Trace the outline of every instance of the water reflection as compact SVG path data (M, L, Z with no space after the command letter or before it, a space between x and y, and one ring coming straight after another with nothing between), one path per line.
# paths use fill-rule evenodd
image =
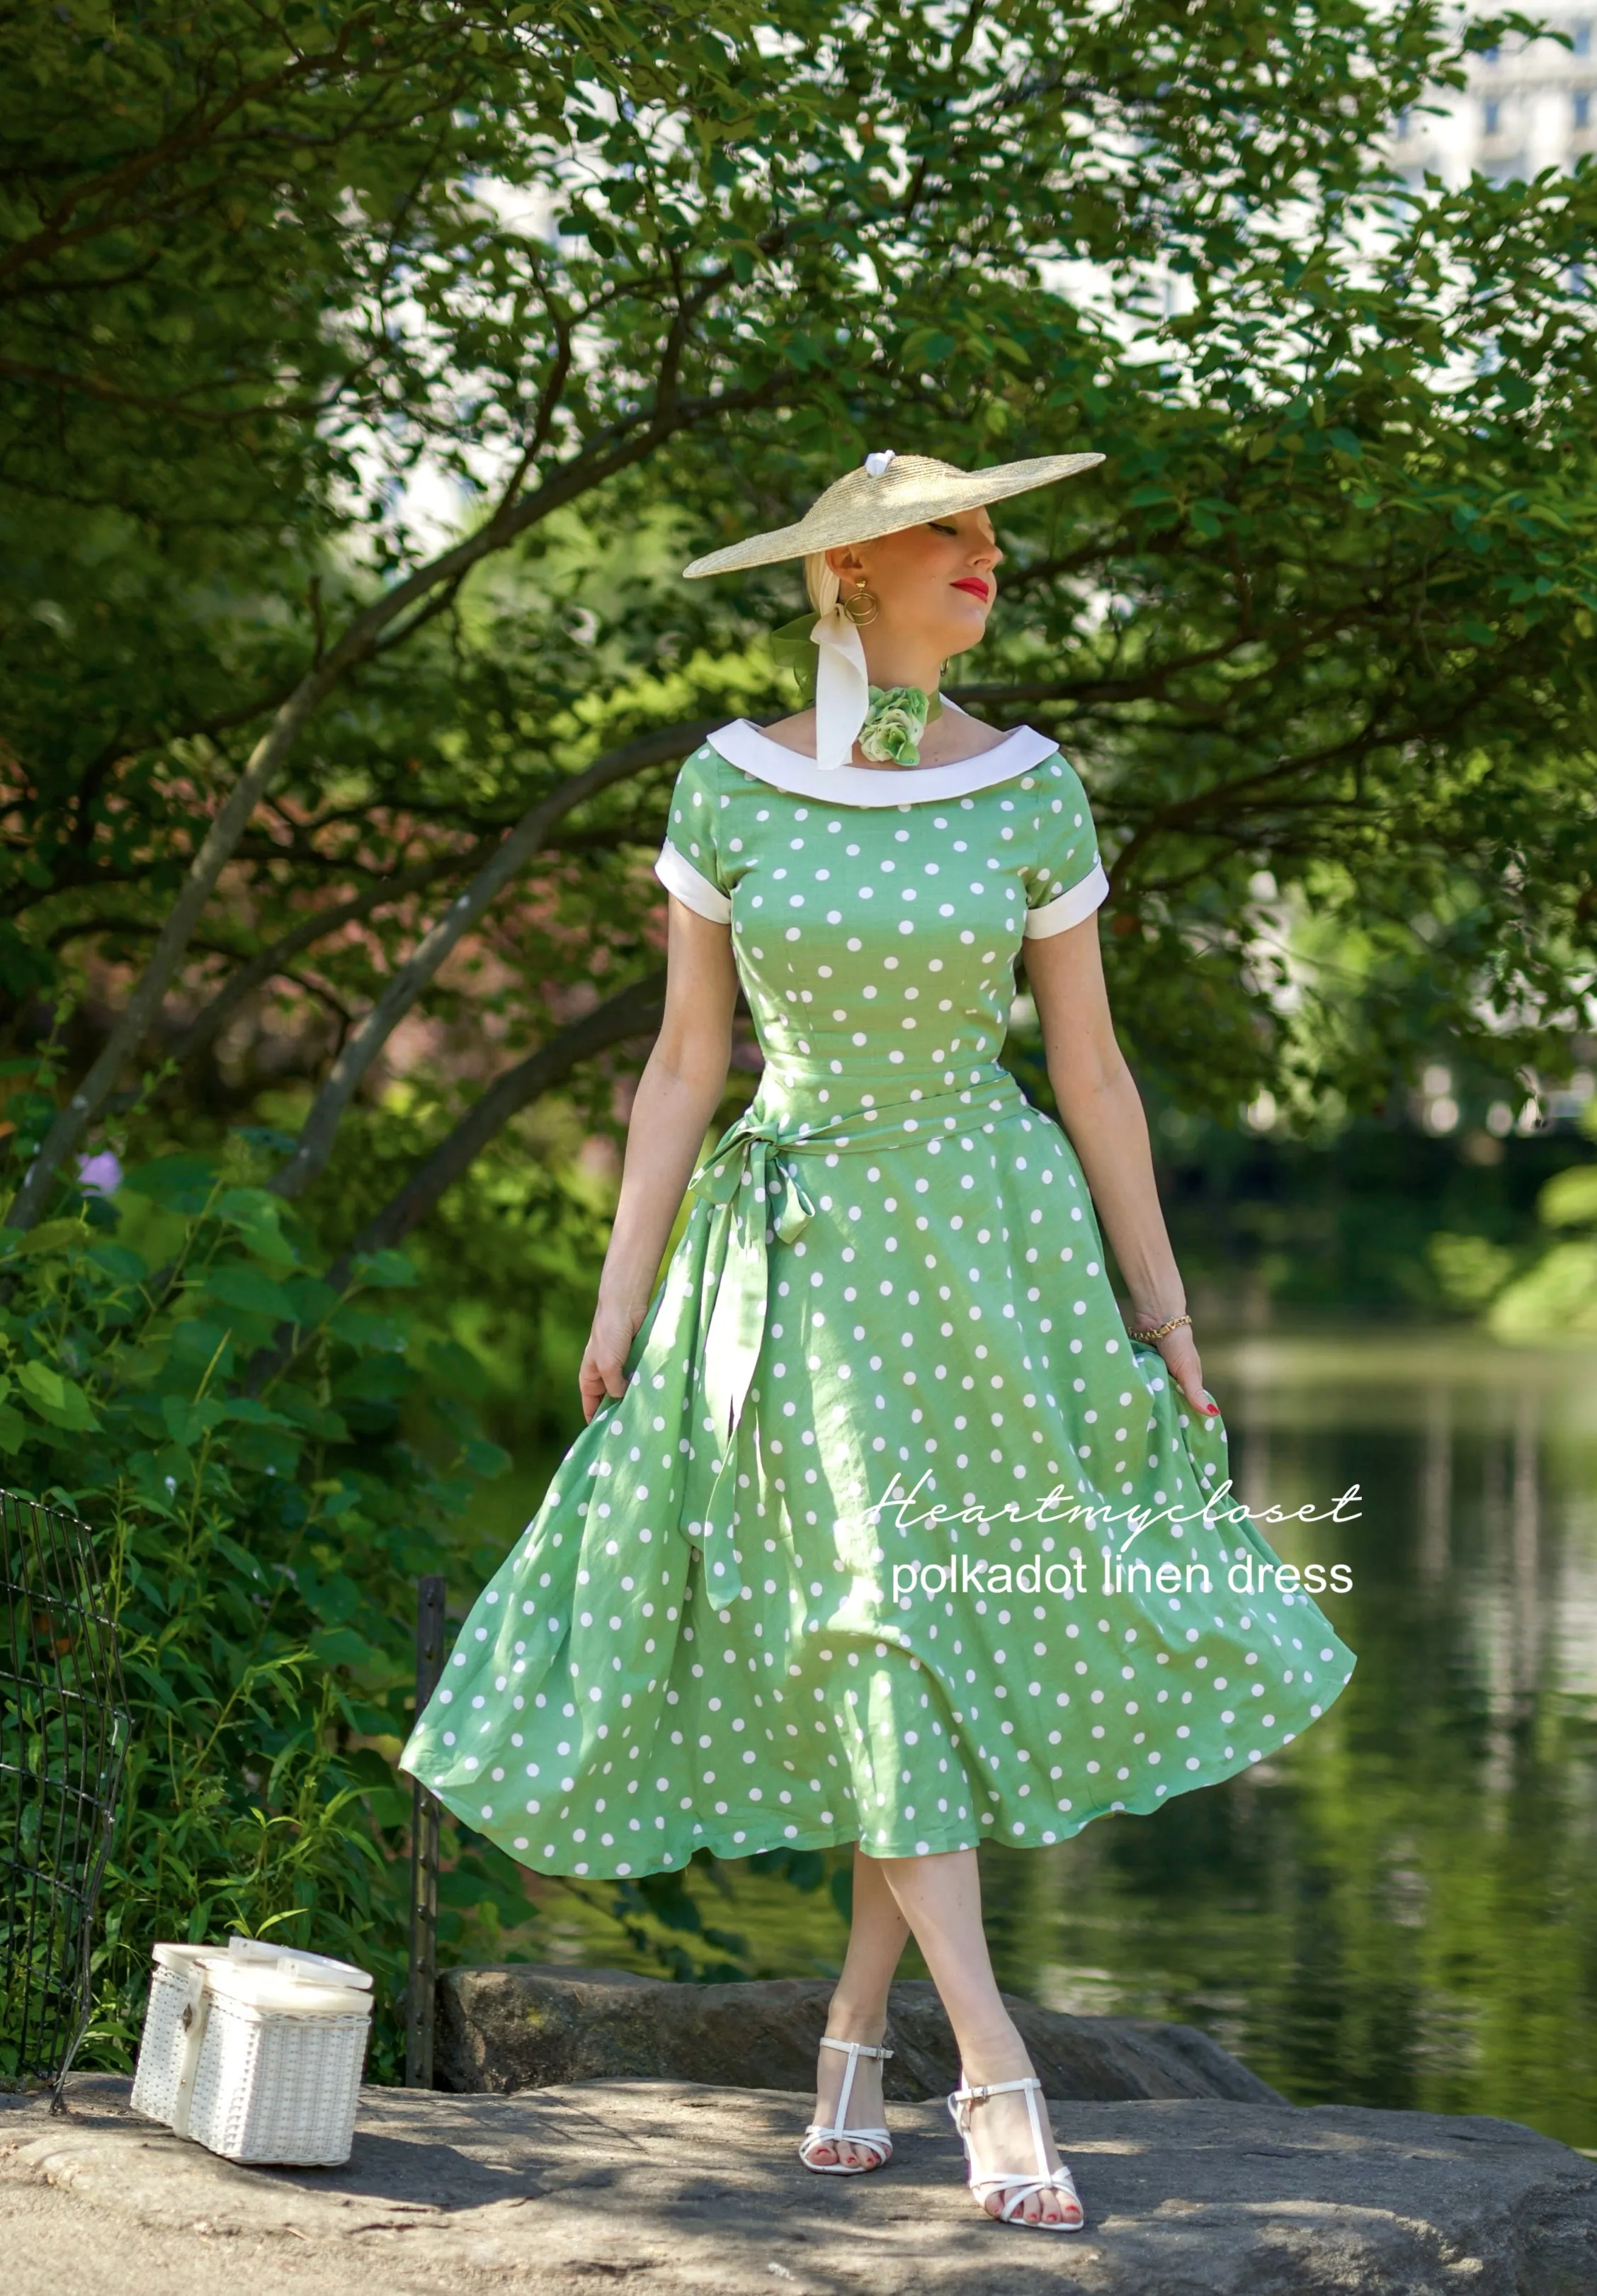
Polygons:
M992 1853L989 1893L1005 1981L1064 2008L1182 2017L1208 2028L1291 2097L1507 2115L1589 2147L1597 2144L1597 1357L1511 1351L1451 1336L1438 1341L1252 1338L1204 1365L1233 1434L1235 1485L1252 1506L1322 1507L1355 1481L1364 1496L1357 1521L1284 1526L1267 1534L1285 1559L1350 1564L1354 1591L1322 1603L1360 1659L1352 1684L1325 1720L1273 1761L1147 1817L1104 1820L1055 1853Z

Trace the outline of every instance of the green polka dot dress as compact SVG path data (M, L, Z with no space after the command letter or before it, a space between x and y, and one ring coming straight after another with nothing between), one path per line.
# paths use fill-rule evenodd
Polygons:
M1287 1746L1342 1690L1354 1658L1256 1530L1230 1518L1224 1428L1188 1411L1153 1348L1130 1341L1117 1308L1085 1178L1069 1139L999 1065L1022 941L1087 918L1109 890L1082 783L1049 740L1022 728L982 756L938 768L823 770L741 720L716 734L680 770L657 874L690 907L727 926L766 1062L758 1094L693 1175L685 1228L627 1360L627 1381L572 1443L534 1520L472 1609L402 1761L473 1828L534 1870L610 1878L681 1866L701 1844L724 1856L858 1841L880 1857L1061 1841L1108 1811L1145 1812Z

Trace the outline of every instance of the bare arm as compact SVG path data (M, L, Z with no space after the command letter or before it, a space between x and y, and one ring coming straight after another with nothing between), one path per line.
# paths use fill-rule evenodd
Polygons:
M603 1396L623 1392L625 1357L648 1308L663 1252L708 1128L725 1092L730 1062L732 1027L738 985L729 928L697 914L674 895L668 897L667 982L662 1026L641 1077L630 1117L621 1190L600 1283L595 1316L578 1376L585 1416L590 1422Z
M1065 1129L1079 1159L1101 1221L1128 1284L1135 1324L1152 1328L1186 1309L1184 1292L1159 1205L1144 1110L1114 1032L1102 964L1096 914L1061 932L1029 939L1023 945L1027 974L1041 1022L1046 1065ZM1182 1326L1157 1343L1177 1388L1200 1414L1211 1411L1203 1393L1200 1362L1190 1327Z

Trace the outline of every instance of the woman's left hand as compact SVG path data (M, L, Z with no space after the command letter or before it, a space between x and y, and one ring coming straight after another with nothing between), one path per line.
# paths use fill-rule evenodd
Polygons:
M1217 1406L1207 1398L1203 1384L1200 1355L1190 1326L1183 1324L1153 1343L1167 1364L1172 1381L1190 1405L1201 1419L1217 1415Z

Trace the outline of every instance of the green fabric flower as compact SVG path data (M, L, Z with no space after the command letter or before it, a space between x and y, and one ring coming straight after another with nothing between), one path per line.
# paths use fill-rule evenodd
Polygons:
M857 740L860 750L872 760L907 767L918 764L920 743L929 718L929 696L917 686L899 686L883 690L873 685L869 688L869 707Z

